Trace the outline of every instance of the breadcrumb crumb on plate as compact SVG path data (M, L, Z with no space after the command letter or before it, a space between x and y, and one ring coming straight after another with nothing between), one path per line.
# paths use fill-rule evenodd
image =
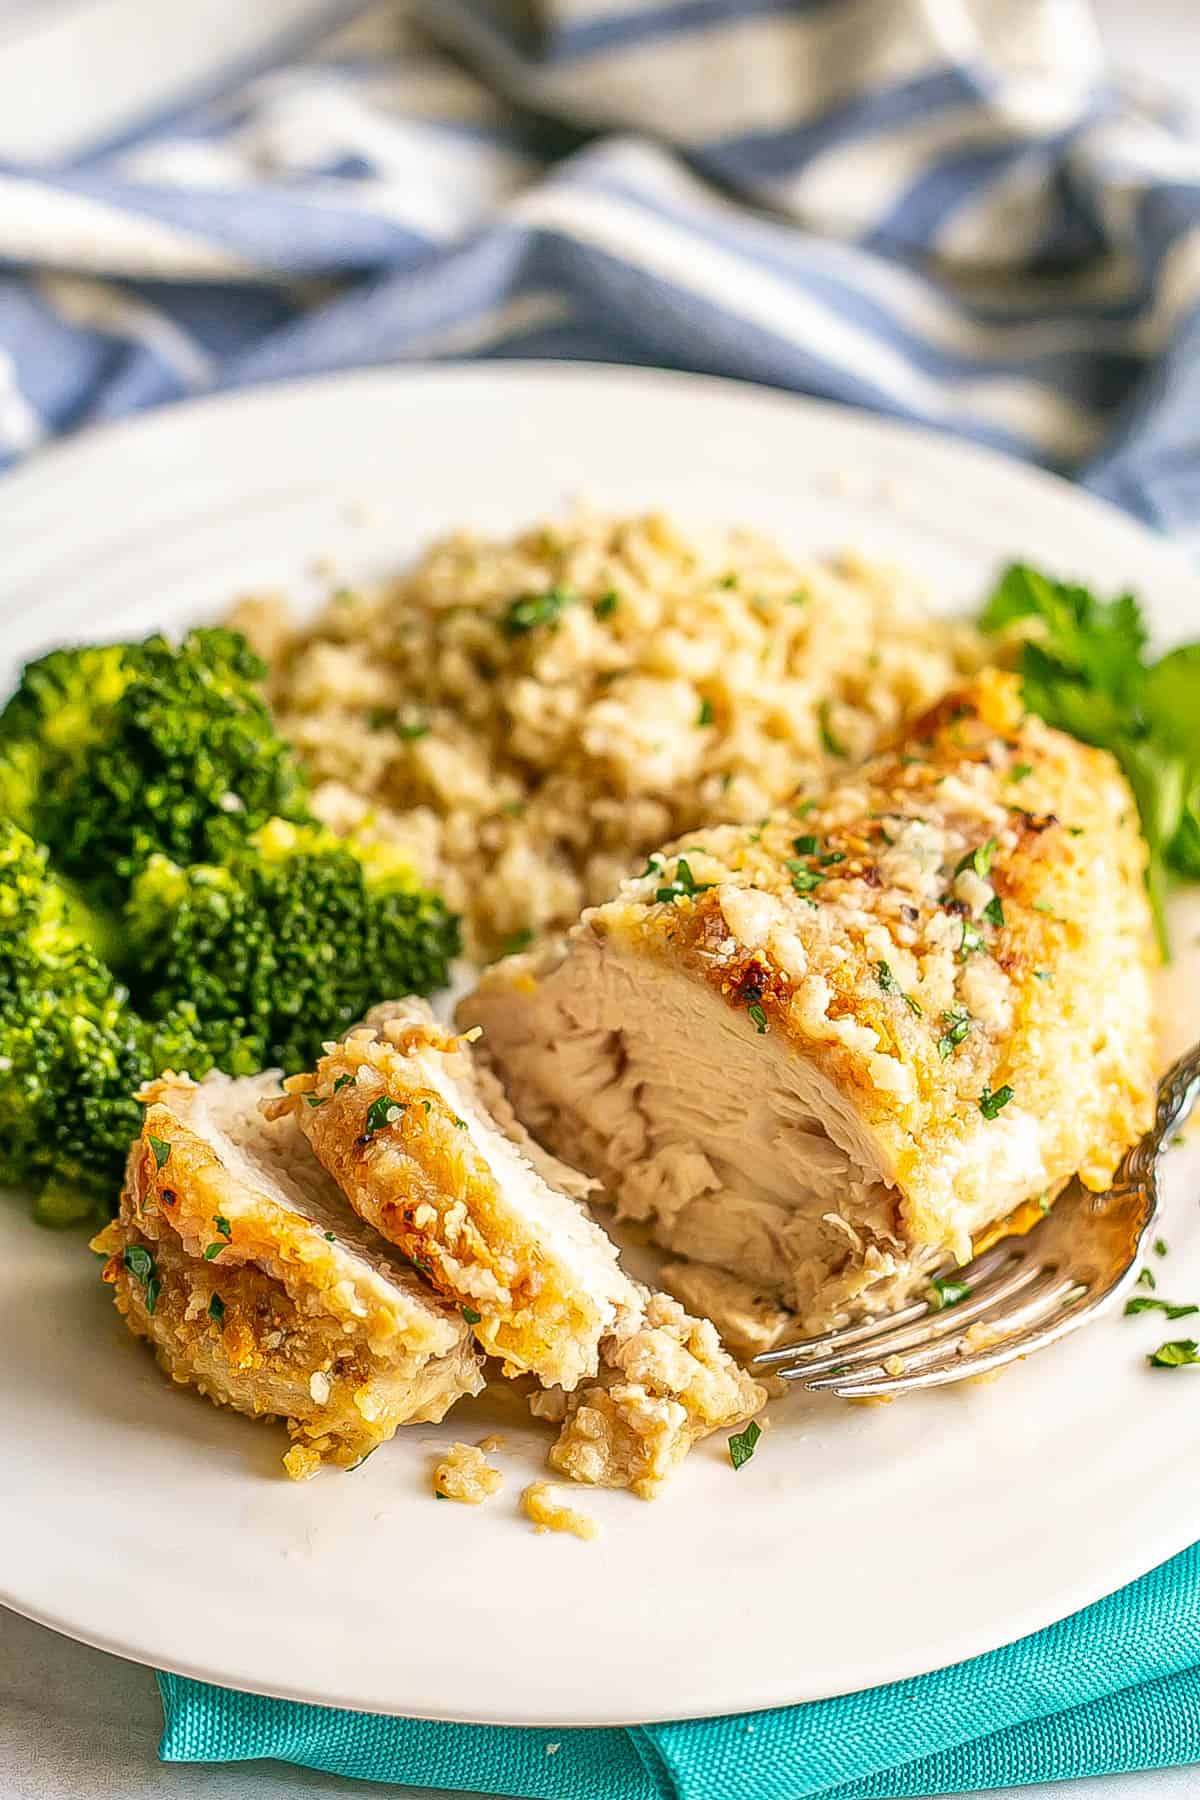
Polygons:
M550 1483L539 1481L527 1486L521 1496L522 1509L539 1532L551 1531L572 1534L586 1541L594 1540L600 1535L600 1528L592 1518L559 1500L558 1491Z
M436 1498L453 1500L472 1505L479 1505L499 1491L503 1484L502 1473L487 1463L483 1448L493 1441L487 1438L479 1447L456 1441L437 1464L433 1473L433 1493Z

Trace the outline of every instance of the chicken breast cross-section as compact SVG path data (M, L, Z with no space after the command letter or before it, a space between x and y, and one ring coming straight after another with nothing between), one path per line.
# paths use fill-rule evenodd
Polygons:
M439 1027L422 1001L407 1001L384 1006L327 1051L311 1076L296 1076L286 1083L301 1128L317 1156L360 1215L417 1265L435 1290L460 1308L485 1350L503 1359L506 1374L527 1372L567 1390L598 1371L600 1339L612 1330L620 1312L639 1308L639 1292L619 1266L616 1248L568 1190L584 1191L589 1184L533 1146L509 1113L503 1130L480 1087L472 1057L462 1042ZM492 1084L491 1101L503 1118L503 1100Z
M896 1304L950 1257L966 1260L978 1235L1035 1196L1053 1197L1072 1176L1101 1189L1151 1116L1154 1064L1150 974L1155 958L1135 805L1114 761L1024 713L1016 679L991 670L918 721L905 740L755 828L717 826L663 852L611 902L588 911L564 941L498 963L459 1008L460 1023L484 1027L483 1045L525 1126L551 1150L596 1177L624 1215L645 1221L664 1248L744 1281L757 1301L774 1297L811 1331Z
M484 1380L468 1329L457 1310L437 1298L395 1250L356 1216L310 1151L290 1112L269 1120L259 1104L279 1092L279 1077L269 1074L235 1081L216 1075L199 1084L168 1075L146 1089L144 1130L131 1149L119 1214L95 1242L109 1257L103 1274L131 1331L150 1342L170 1377L250 1416L274 1415L286 1420L293 1443L284 1463L297 1478L313 1473L322 1460L350 1467L407 1422L440 1420L457 1398L479 1392Z

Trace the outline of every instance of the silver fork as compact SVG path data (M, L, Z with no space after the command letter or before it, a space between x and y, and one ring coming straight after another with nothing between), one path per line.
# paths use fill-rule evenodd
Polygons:
M963 1298L940 1307L921 1299L891 1314L764 1352L752 1360L752 1370L848 1398L890 1396L979 1376L1042 1349L1079 1328L1129 1290L1158 1209L1157 1161L1165 1143L1190 1113L1200 1093L1200 1048L1198 1044L1172 1067L1158 1086L1155 1125L1127 1154L1110 1189L1096 1195L1075 1182L1060 1195L1046 1218L1024 1236L1002 1240L968 1265L932 1271L931 1279L949 1276L968 1290Z

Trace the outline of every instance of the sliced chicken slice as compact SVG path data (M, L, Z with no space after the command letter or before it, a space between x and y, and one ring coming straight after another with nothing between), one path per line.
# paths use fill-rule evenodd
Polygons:
M548 1457L552 1466L573 1480L594 1485L628 1487L644 1498L653 1498L696 1441L719 1429L745 1422L764 1406L767 1393L739 1368L723 1347L713 1322L690 1316L675 1299L662 1293L646 1295L643 1312L603 1343L600 1383L578 1388L570 1394L549 1393L531 1398L534 1415L562 1421L562 1430Z
M529 1372L566 1390L598 1372L599 1344L623 1312L640 1308L640 1294L619 1266L616 1248L571 1194L590 1185L532 1144L494 1089L482 1092L470 1053L460 1040L437 1026L424 1002L407 1000L380 1008L322 1057L314 1074L294 1077L285 1084L302 1130L321 1162L359 1214L418 1266L434 1289L457 1306L486 1351L503 1359L506 1373Z
M119 1214L94 1242L109 1258L103 1274L131 1331L152 1343L162 1367L173 1379L245 1414L283 1417L294 1442L284 1464L297 1479L313 1473L322 1460L350 1467L409 1421L438 1421L459 1397L480 1392L484 1382L468 1329L457 1311L437 1298L395 1250L358 1218L310 1151L291 1114L267 1119L260 1103L280 1093L277 1074L236 1080L215 1076L199 1084L169 1076L148 1087L143 1132L131 1149Z
M598 1178L622 1214L646 1222L668 1250L724 1270L798 1314L807 1331L896 1305L949 1256L968 1258L974 1237L1035 1195L1053 1196L1073 1174L1100 1189L1150 1118L1154 1067L1150 974L1155 957L1135 805L1113 760L1023 713L1016 679L991 671L917 722L906 740L755 829L717 826L663 852L612 901L586 913L564 942L498 963L459 1009L460 1023L484 1028L483 1046L522 1121L546 1147Z

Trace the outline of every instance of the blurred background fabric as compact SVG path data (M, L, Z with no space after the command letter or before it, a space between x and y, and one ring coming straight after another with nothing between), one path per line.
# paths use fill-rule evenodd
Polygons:
M1181 107L1108 68L1087 0L306 0L258 0L216 57L208 36L213 0L166 8L134 0L0 0L0 140L0 466L11 465L57 434L192 393L370 363L502 355L619 360L730 375L852 402L952 431L1082 478L1143 518L1200 540L1200 135ZM161 66L148 73L129 24L154 18Z

